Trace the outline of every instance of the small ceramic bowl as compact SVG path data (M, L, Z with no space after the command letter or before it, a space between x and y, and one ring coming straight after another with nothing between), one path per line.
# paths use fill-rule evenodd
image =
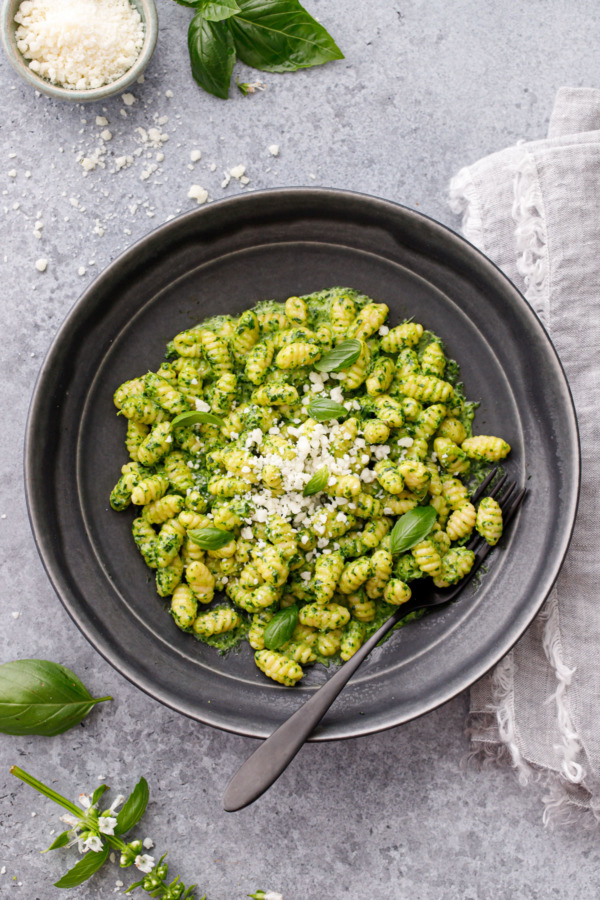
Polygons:
M33 87L51 97L72 102L83 103L104 100L111 96L121 93L133 84L146 68L154 51L158 34L158 18L154 0L131 0L132 4L139 12L145 27L145 37L141 51L133 66L118 79L101 87L82 90L68 89L52 83L31 70L27 61L18 49L15 33L18 26L14 19L22 0L4 0L1 21L1 35L5 51L11 64L21 77Z

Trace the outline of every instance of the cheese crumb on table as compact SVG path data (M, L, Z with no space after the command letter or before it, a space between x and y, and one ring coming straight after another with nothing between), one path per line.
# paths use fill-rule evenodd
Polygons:
M35 263L35 268L40 272L45 272L47 268L48 264L48 260L44 258L39 258Z
M136 101L136 99L134 95L130 93L124 93L122 96L123 103L127 106L132 106Z
M208 192L201 186L197 184L192 184L189 189L187 196L191 199L195 199L199 205L205 203L208 198Z
M245 175L246 169L244 165L239 165L230 169L229 175L234 178L239 180Z
M202 155L200 150L192 150L190 153L190 159L192 162L196 162L200 160Z
M279 145L275 144L271 144L268 148L270 154L275 157L279 156Z

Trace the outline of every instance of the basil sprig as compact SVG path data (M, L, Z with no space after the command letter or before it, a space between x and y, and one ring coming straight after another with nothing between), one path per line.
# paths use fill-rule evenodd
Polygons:
M291 639L298 620L299 610L297 606L293 605L277 612L267 625L264 631L264 637L265 647L270 650L276 650Z
M228 97L232 71L236 58L257 69L270 72L287 72L318 65L345 58L329 34L303 7L298 0L177 0L180 4L197 10L188 30L188 45L193 76L200 86L213 95L224 99Z
M359 358L361 351L361 342L355 339L349 339L340 343L314 363L314 368L321 372L337 372L347 368L354 364Z
M197 424L212 424L220 427L224 424L223 420L219 417L213 414L199 411L185 412L175 417L171 422L171 427L185 427Z
M326 467L323 467L316 472L305 486L303 492L303 496L306 497L312 496L324 490L327 485L329 478L329 473Z
M188 531L188 536L191 541L203 549L215 551L220 549L231 541L235 539L235 535L228 531L214 527L205 527L207 528L193 529Z
M431 532L437 517L437 513L434 507L430 506L413 508L403 515L397 520L391 533L391 551L394 556L410 549L425 538Z
M332 400L323 398L314 400L308 405L308 413L314 419L319 422L335 419L345 418L348 414L348 410L342 405Z
M71 728L83 720L97 703L112 699L110 696L94 699L78 677L66 667L50 661L34 659L24 659L0 665L0 732L13 735L34 735L54 736Z

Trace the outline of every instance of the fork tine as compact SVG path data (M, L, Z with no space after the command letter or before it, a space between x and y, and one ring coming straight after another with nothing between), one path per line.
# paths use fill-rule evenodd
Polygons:
M500 479L496 482L490 490L487 495L496 498L499 493L503 488L507 482L508 474L504 473ZM512 481L509 486L514 484Z
M490 483L498 472L498 466L495 466L488 474L484 480L480 484L477 488L472 497L471 502L477 502Z

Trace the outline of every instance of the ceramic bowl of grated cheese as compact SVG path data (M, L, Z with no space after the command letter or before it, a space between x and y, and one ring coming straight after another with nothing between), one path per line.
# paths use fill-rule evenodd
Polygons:
M2 37L5 51L14 69L33 87L51 97L78 103L103 100L125 90L141 76L153 53L158 35L158 19L154 0L4 0L2 11Z

